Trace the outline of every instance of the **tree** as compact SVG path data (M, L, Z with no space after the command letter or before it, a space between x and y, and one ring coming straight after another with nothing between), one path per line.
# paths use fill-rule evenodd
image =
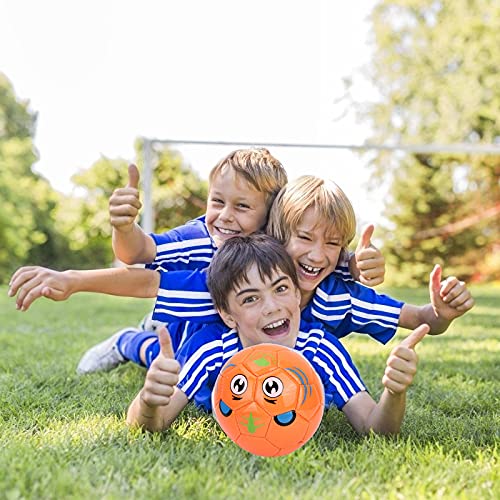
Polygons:
M125 186L127 182L127 161L122 159L110 159L102 157L88 169L80 171L71 177L81 195L76 198L68 199L63 203L65 218L60 218L59 226L62 232L71 235L71 250L82 257L80 267L96 267L110 264L113 260L111 241L111 227L109 222L108 201L114 189ZM173 228L204 213L207 193L207 183L201 179L192 168L185 164L180 154L168 149L158 153L153 183L153 205L155 216L155 231L160 232ZM141 144L139 140L136 147L140 150ZM141 160L138 166L141 171Z
M190 166L186 164L178 151L163 148L157 155L153 179L153 196L155 231L161 232L183 224L187 221L201 215L205 212L208 193L208 185Z
M379 2L372 13L375 52L367 73L379 91L381 100L368 106L365 113L374 131L371 143L498 143L500 139L500 73L497 66L500 56L500 4L486 0L401 0ZM445 264L447 274L457 274L464 278L500 279L500 267L493 257L498 250L500 207L500 155L435 154L395 155L380 152L373 161L376 180L391 178L390 197L386 206L386 215L391 225L385 236L384 250L389 264L395 266L404 283L411 277L414 283L426 282L432 261Z
M58 197L44 178L31 169L37 158L37 154L33 142L36 123L36 114L29 109L29 101L17 98L12 85L5 75L0 73L0 197L2 204L0 215L0 282L5 281L19 265L33 262L46 263L51 252L48 248L56 232L53 221L53 215L58 203Z

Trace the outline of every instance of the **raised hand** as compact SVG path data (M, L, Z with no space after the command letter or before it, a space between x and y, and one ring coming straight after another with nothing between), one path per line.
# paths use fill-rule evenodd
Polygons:
M140 396L141 401L149 408L168 405L179 378L180 365L175 359L170 336L168 331L163 325L158 331L158 337L160 345L160 352L151 365L146 375L146 379L142 390Z
M356 266L359 272L358 280L363 284L372 287L377 285L383 283L385 272L385 260L381 253L370 241L374 231L374 225L370 224L363 229L360 240L355 251L355 256Z
M8 294L11 298L17 294L16 301L17 310L26 311L35 300L41 297L45 297L55 301L62 301L67 299L73 292L73 283L71 278L66 272L61 272L38 266L26 266L18 269L13 275L10 281L9 286Z
M140 201L138 187L140 178L138 169L134 164L130 164L128 168L128 182L126 187L116 189L111 196L109 202L109 212L111 225L117 230L121 232L128 232L132 230L137 216L142 205Z
M430 328L427 324L423 324L413 330L411 334L392 350L387 361L386 367L382 382L391 394L399 394L404 393L413 381L417 368L418 357L415 351L415 347L425 336L429 332Z
M438 318L450 321L460 316L473 307L474 301L464 282L459 280L453 276L442 281L442 268L436 264L430 275L429 284L429 291L431 303L435 313Z

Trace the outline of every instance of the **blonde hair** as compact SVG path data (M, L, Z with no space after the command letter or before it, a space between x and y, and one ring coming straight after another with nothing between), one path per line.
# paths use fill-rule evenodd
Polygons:
M323 179L310 175L305 175L287 184L277 195L270 211L266 232L286 245L294 232L296 232L305 211L311 207L315 209L318 223L323 223L331 226L341 240L341 245L345 251L354 237L356 229L356 220L353 208L348 198L338 185L332 181Z
M265 148L253 148L251 149L240 149L234 151L222 159L211 171L209 175L209 183L211 184L213 180L219 173L228 168L232 168L237 174L241 176L258 191L266 194L266 204L268 208L271 205L276 195L287 182L287 175L285 170L281 163Z

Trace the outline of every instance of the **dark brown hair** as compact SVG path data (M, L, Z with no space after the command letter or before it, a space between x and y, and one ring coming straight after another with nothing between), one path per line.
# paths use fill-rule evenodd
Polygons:
M299 288L298 280L294 263L282 244L272 237L261 233L256 233L243 237L234 237L225 241L221 247L215 254L208 268L207 275L207 284L216 308L224 311L228 311L228 295L233 291L243 282L248 282L248 272L251 266L256 264L261 279L270 278L274 272L281 271L291 279L295 286Z

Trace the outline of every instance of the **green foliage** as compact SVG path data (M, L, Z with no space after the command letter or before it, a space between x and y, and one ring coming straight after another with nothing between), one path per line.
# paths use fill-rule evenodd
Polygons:
M186 165L180 153L169 148L162 148L156 152L154 161L153 186L154 227L156 232L162 232L181 225L187 221L196 218L205 212L208 193L208 186L207 181L201 179L199 175L188 165ZM142 151L142 142L137 140L136 145L138 151Z
M55 241L65 240L57 231L54 224L54 214L60 198L51 188L46 180L31 169L37 158L32 139L36 122L36 114L30 111L28 102L17 98L9 81L0 72L0 197L2 201L2 210L0 214L0 282L4 281L19 264L36 262L43 265L53 261Z
M73 254L73 258L80 262L79 268L86 267L98 267L108 265L114 260L111 244L111 226L109 222L108 203L110 196L116 188L126 186L128 179L127 162L122 159L110 159L102 157L88 169L82 170L72 176L72 181L78 187L79 197L64 200L59 211L58 226L64 234L68 234L70 238L70 249ZM206 183L189 166L185 165L180 154L169 150L164 150L158 155L153 176L153 210L155 214L155 231L159 232L173 228L204 213L207 193ZM140 161L138 167L141 172L142 166ZM136 145L140 149L140 140Z
M381 101L368 107L366 113L374 131L371 143L497 143L500 139L500 73L497 68L500 57L500 5L488 0L458 0L452 1L404 0L399 2L381 1L374 10L372 17L376 48L368 73L381 95ZM395 267L404 278L419 283L426 281L430 262L444 262L448 274L457 274L466 279L500 279L500 267L492 257L499 238L500 156L455 154L409 155L379 153L374 160L375 177L386 182L390 179L392 186L385 214L392 225L386 234L387 246L383 249L389 264Z
M5 287L0 287L0 308L4 313L0 327L0 450L0 489L2 498L54 499L67 498L188 498L303 499L336 498L494 499L500 496L499 457L498 366L500 331L499 288L483 287L473 289L477 302L474 309L454 323L444 335L426 338L418 345L419 371L408 396L408 410L400 437L357 436L339 411L327 412L319 429L309 443L288 456L269 459L250 455L233 444L210 417L189 406L168 432L152 434L126 429L125 410L144 380L144 370L128 363L109 373L79 377L74 373L78 360L87 348L128 324L133 325L152 306L150 301L80 294L61 304L39 299L25 314L15 311L13 299L7 299ZM365 336L353 335L344 340L374 398L381 394L380 381L388 353L396 342L383 347ZM389 290L394 296L416 304L426 302L427 290Z

